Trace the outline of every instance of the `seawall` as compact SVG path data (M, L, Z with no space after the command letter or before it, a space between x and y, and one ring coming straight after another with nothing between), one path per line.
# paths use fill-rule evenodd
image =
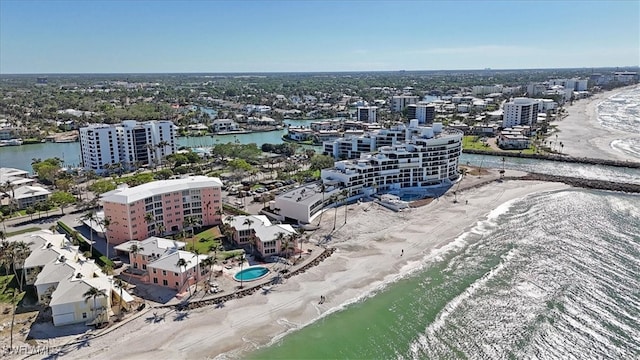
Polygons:
M463 153L471 154L486 155L504 157L511 157L535 159L574 163L579 163L597 165L604 165L618 167L634 168L639 169L640 167L640 162L613 160L579 157L574 157L565 155L545 154L528 154L511 152L497 151L485 151L469 149L462 149Z
M640 193L640 184L621 183L609 181L586 179L562 176L533 173L532 173L519 177L505 177L504 180L529 180L538 181L557 182L564 183L571 186L590 189L606 190L630 193Z

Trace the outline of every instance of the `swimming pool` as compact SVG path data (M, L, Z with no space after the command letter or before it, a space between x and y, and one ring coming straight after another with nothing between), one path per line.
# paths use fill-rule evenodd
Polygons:
M267 275L270 271L266 267L260 266L253 266L255 267L250 267L243 270L239 272L234 275L234 279L237 281L251 281L256 280L262 278Z

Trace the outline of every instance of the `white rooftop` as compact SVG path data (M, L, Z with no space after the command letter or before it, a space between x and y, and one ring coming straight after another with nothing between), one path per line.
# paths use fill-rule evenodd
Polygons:
M209 187L222 187L222 181L218 178L203 176L190 176L185 178L155 181L130 188L123 188L114 190L102 196L102 201L124 204L129 204L150 197L167 193L193 189L197 189Z
M262 242L276 240L279 233L283 233L286 235L296 232L291 225L285 224L272 224L266 216L262 215L251 215L247 216L234 216L230 221L225 221L237 230L244 230L249 228L253 229L256 235ZM248 219L254 222L249 226L244 222Z
M173 250L173 251L182 249L186 246L185 242L155 237L151 237L142 241L133 240L122 243L114 248L117 250L129 253L132 245L136 245L139 249L138 254L147 256L154 255L161 255Z
M200 262L208 257L207 255L197 255L193 253L187 251L177 250L166 255L155 261L148 263L147 267L159 269L177 273L181 273L197 266ZM180 259L184 259L187 264L186 268L184 267L179 267L177 264Z
M13 190L14 199L23 199L37 196L48 195L52 193L48 190L39 186L22 186L17 188Z

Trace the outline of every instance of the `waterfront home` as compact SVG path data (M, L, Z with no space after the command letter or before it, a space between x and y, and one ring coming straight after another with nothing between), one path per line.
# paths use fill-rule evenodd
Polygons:
M0 170L0 184L5 185L9 184L13 186L17 186L30 184L36 181L28 176L30 172L19 169L2 167Z
M206 226L220 224L222 211L221 191L222 183L219 178L203 176L188 176L178 179L155 181L130 188L124 186L104 194L101 198L106 218L110 218L114 225L106 229L110 244L120 244L126 241L145 239L152 236L181 232L185 227L194 226L184 221L190 218L194 219L199 226Z
M238 124L234 121L230 119L217 119L212 122L211 127L212 131L215 133L219 133L232 132L241 130Z
M526 126L518 126L520 127L507 128L502 130L498 136L497 140L497 144L500 148L505 149L517 149L521 150L530 148L531 142L529 135L532 133L530 127Z
M47 200L51 193L52 192L40 186L30 186L28 185L19 187L13 190L13 199L17 205L17 209L24 209L30 206L32 206L39 202Z
M186 291L188 286L193 285L205 275L208 269L199 265L207 256L181 250L187 245L183 242L156 237L151 237L142 241L129 241L115 247L116 251L129 253L130 266L127 272L130 276L134 277L143 282L173 289L182 292ZM181 259L185 261L183 266L178 265Z
M262 215L251 215L247 216L237 216L229 217L224 221L233 231L233 240L238 244L242 246L250 246L264 258L276 254L295 252L298 247L295 243L296 232L291 225L283 224L272 224L266 216ZM288 245L283 243L288 241Z
M311 129L303 127L288 126L288 131L287 138L293 141L299 141L299 142L312 140L314 133Z
M133 301L133 297L124 290L114 285L112 277L107 275L95 264L94 260L85 258L80 252L78 247L73 245L63 234L54 234L46 229L34 234L24 234L9 238L8 241L24 241L29 247L31 252L22 265L25 276L25 284L35 286L39 304L50 307L54 326L78 323L91 323L97 321L105 321L122 308L128 308ZM89 299L84 294L92 288L97 288L105 294Z

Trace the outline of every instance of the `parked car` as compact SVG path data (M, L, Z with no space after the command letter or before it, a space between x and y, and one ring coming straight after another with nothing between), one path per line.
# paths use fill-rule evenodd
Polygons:
M122 267L124 264L121 259L117 257L109 259L113 262L114 266L113 264L114 269L116 269Z

